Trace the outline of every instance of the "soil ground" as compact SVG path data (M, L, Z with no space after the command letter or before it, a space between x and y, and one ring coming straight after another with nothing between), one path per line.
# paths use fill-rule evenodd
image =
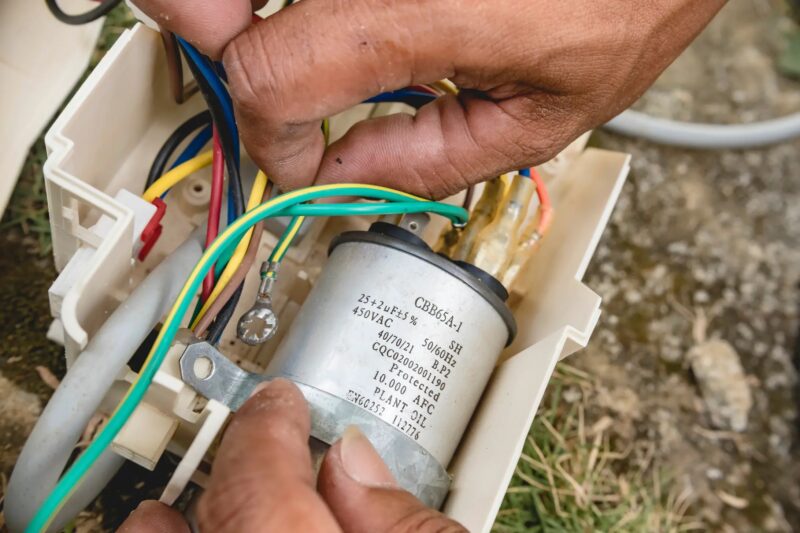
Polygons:
M600 384L588 418L612 415L619 446L632 445L631 461L647 459L659 468L693 501L691 512L707 527L733 531L785 531L800 526L800 456L798 452L798 319L800 268L800 140L761 150L704 152L665 148L600 132L592 140L603 147L632 153L632 173L585 281L603 296L605 312L588 348L568 362L592 375ZM792 23L782 15L780 3L755 0L730 1L716 20L640 101L635 108L663 117L723 124L761 120L800 111L800 85L776 75L775 64ZM685 356L700 340L693 331L694 320L703 313L711 319L705 335L727 341L738 352L754 400L746 430L740 433L715 429Z

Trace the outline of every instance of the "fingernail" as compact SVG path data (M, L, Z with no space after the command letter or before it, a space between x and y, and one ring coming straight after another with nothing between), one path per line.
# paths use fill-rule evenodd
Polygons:
M370 442L356 426L348 426L341 439L340 452L342 464L346 474L359 484L369 487L380 487L384 488L397 486L396 481L386 465Z
M253 389L247 399L251 398L267 388L271 383L272 382L268 380L260 383Z

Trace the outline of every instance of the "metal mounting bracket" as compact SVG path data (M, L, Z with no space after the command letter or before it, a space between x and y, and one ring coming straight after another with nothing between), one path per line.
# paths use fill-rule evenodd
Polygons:
M199 393L209 399L213 399L227 406L232 411L236 411L249 397L256 386L269 379L265 376L245 371L232 362L208 342L196 342L188 346L180 358L180 369L182 379Z

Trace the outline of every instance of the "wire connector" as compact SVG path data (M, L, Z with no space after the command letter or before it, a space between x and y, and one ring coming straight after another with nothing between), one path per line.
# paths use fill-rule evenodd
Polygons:
M255 302L251 308L240 317L237 326L237 337L243 342L249 345L258 345L266 342L276 334L278 323L277 317L272 307L271 294L277 274L279 263L265 261L261 267L261 280Z

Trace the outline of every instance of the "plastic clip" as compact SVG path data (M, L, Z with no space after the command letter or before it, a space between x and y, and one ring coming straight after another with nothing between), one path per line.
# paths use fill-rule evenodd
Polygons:
M161 198L156 198L151 203L156 206L156 211L142 231L140 239L143 243L139 251L138 256L139 261L144 261L158 240L163 230L161 222L165 214L167 206Z

